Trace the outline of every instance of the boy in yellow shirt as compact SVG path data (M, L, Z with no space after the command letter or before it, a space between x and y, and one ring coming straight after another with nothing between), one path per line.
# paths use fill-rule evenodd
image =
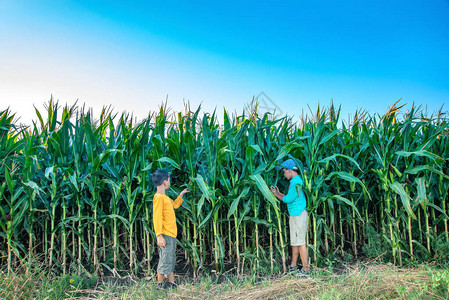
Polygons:
M168 288L174 288L177 286L174 282L174 270L176 262L176 253L177 233L176 218L174 210L180 207L183 201L182 196L191 191L188 189L184 189L173 202L165 193L170 187L170 178L167 172L162 170L156 170L152 176L152 180L157 188L157 191L153 200L153 220L154 228L157 239L159 258L157 270L158 287L163 287L164 278L168 277Z

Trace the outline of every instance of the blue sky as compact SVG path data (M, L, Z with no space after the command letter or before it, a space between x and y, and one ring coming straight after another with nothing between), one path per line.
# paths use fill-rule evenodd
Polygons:
M328 105L332 100L343 108L343 118L359 109L365 109L372 114L385 112L390 105L401 98L403 103L426 105L430 112L437 111L444 103L444 110L449 111L449 1L376 1L371 3L359 1L229 1L225 2L205 1L134 1L130 3L123 1L50 1L0 0L0 109L11 108L26 123L35 118L33 104L40 110L51 95L62 103L84 103L99 113L101 106L111 105L119 112L126 110L141 119L168 97L168 106L175 110L183 110L183 103L189 101L194 109L201 103L204 111L222 110L241 111L246 103L263 92L285 113L297 116L309 106L313 109L319 104Z

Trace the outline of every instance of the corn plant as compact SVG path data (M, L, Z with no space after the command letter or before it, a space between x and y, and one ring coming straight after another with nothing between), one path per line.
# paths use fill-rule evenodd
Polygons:
M367 227L375 232L378 242L388 246L386 258L397 264L410 260L427 261L438 258L437 243L443 240L448 244L449 130L447 114L441 111L434 115L428 115L413 105L409 111L396 102L382 115L370 115L362 110L357 111L353 119L346 121L341 119L339 106L322 107L301 116L297 122L287 116L276 118L270 113L261 114L254 101L241 114L224 111L222 122L217 116L186 105L183 112L172 113L166 104L137 123L129 114L114 114L110 108L104 108L97 119L92 111L76 105L62 107L52 99L45 107L45 116L36 109L36 121L29 129L16 125L15 116L7 109L0 112L0 262L11 272L26 261L42 260L51 268L58 268L63 274L70 271L119 275L129 272L151 274L155 270L157 259L155 237L152 222L152 199L156 189L151 182L151 172L159 168L169 171L173 186L167 193L174 198L183 187L192 189L177 213L178 237L185 264L191 265L195 277L210 269L222 273L233 267L239 276L248 272L285 273L290 251L286 207L271 194L268 187L275 184L286 191L289 184L276 167L287 158L295 158L303 180L309 216L308 246L315 266L335 256L357 256L373 242Z

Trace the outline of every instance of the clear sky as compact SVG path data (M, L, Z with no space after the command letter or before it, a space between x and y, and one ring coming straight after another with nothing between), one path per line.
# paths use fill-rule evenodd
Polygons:
M419 1L259 1L101 1L0 0L0 111L9 107L26 123L35 118L33 104L40 110L51 95L62 103L84 103L98 113L103 105L112 105L117 112L128 111L140 119L156 108L168 97L168 106L176 110L182 109L185 100L195 109L201 102L204 111L212 112L215 108L242 111L244 104L262 92L265 100L270 99L282 112L297 116L309 106L315 109L317 104L326 105L333 99L335 104L343 106L343 118L361 108L371 113L384 113L390 105L401 98L403 103L414 103L426 106L431 113L444 106L444 112L449 110L449 0Z

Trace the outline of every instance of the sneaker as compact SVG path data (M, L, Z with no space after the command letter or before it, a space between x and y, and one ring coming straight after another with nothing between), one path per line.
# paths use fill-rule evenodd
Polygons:
M170 290L175 289L176 289L178 285L177 284L173 282L171 284L170 282L168 283L167 284L165 288Z
M291 274L298 272L298 267L296 266L293 267L289 266L288 267L288 273Z
M301 268L301 271L300 269L297 275L300 276L310 276L311 273L310 270L306 271L306 270L303 269L305 268Z
M157 287L155 287L159 290L161 290L165 289L165 287L164 283L157 283Z

